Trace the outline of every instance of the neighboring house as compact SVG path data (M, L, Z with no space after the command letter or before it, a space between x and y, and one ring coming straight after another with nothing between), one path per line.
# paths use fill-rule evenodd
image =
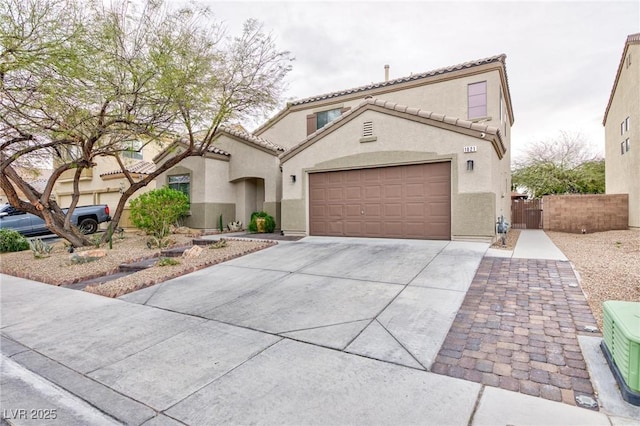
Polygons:
M230 221L241 220L246 228L252 212L262 210L271 214L280 223L281 176L278 155L284 152L284 148L267 140L250 134L239 126L220 128L206 156L189 157L181 161L180 164L159 175L156 180L158 186L167 185L186 193L190 200L190 215L185 221L185 225L201 229L218 229L221 215L224 228ZM162 164L169 154L178 152L180 142L176 142L153 159L156 164Z
M640 33L628 35L604 116L603 124L605 128L605 164L606 194L628 194L629 210L629 227L640 228L640 54Z
M282 219L278 222L286 235L311 235L412 238L492 241L495 237L495 222L501 214L510 222L510 132L514 120L505 66L505 54L410 76L327 94L295 101L254 132L258 137L274 141L288 149L280 157L282 172Z
M31 168L23 167L16 167L16 171L22 178L39 192L43 192L44 191L49 178L52 174L52 170L35 167ZM0 187L0 206L8 202L8 197ZM17 187L15 187L17 195L21 199L26 200L27 198L23 192Z
M97 157L95 161L96 165L91 169L84 169L79 180L79 198L78 205L107 204L113 214L119 202L122 192L130 186L116 159L112 157ZM162 150L162 144L156 142L145 144L136 141L131 144L131 150L121 153L121 159L134 180L139 181L155 170L155 165L151 160ZM55 197L61 207L68 207L71 203L73 192L73 181L75 170L66 170L57 181L54 190ZM132 227L127 203L119 224L122 227ZM152 181L149 185L137 191L129 200L133 199L142 194L156 188L156 182Z

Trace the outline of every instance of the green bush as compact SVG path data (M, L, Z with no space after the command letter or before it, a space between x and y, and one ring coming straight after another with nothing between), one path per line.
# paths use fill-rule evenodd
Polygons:
M30 241L30 247L33 253L35 258L42 258L49 257L52 250L53 246L44 241L39 238L37 238Z
M274 218L270 215L263 211L258 212L254 212L252 213L250 222L248 226L248 230L253 233L258 232L258 228L256 219L261 218L265 218L265 232L270 233L274 232L276 224Z
M160 241L169 235L171 225L176 223L180 218L185 216L189 210L189 201L187 195L179 191L166 187L150 191L139 196L130 202L131 214L131 220L135 227L144 231L148 234L153 236Z
M16 231L11 229L6 229L2 228L4 229L0 229L0 252L16 252L26 250L30 248L29 242L20 234Z

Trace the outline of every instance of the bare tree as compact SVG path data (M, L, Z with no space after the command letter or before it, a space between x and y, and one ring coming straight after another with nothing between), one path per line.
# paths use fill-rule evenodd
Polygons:
M247 20L240 36L231 39L209 15L209 10L191 7L171 11L161 0L148 0L138 9L126 1L108 9L100 0L87 3L80 0L8 0L0 4L0 185L13 206L42 217L51 231L77 246L89 244L89 240L70 224L71 214L79 199L78 182L83 170L94 167L96 157L115 157L129 183L120 200L111 220L116 227L129 197L185 158L205 154L223 123L266 113L276 106L283 91L283 80L292 67L289 52L277 50L273 39L256 20ZM146 144L178 138L184 142L185 149L174 153L152 173L139 181L133 179L121 159L121 153L129 149L131 141L142 141ZM53 158L54 170L43 192L36 191L15 170L26 158ZM69 211L65 214L51 197L56 180L71 169L74 174L74 193ZM25 194L26 200L18 198L17 188Z

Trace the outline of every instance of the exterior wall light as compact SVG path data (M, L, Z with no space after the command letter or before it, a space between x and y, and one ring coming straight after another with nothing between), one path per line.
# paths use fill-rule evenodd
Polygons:
M473 171L474 169L474 160L467 160L467 171Z
M291 181L291 183L295 183L296 181L296 175L290 175Z

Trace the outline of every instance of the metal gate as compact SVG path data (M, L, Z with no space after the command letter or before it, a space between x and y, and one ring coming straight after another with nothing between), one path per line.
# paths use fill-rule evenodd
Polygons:
M543 229L543 216L542 199L533 199L529 200L517 199L512 200L511 213L511 227L515 229Z

